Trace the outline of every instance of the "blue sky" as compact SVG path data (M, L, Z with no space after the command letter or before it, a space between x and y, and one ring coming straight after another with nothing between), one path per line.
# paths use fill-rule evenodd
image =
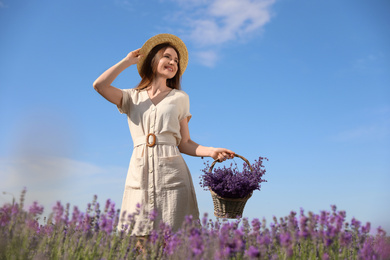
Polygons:
M273 216L282 217L302 208L306 211L330 210L330 204L346 211L348 220L354 217L364 222L371 221L373 228L382 226L390 233L390 159L390 16L390 3L386 0L309 1L305 0L160 0L153 1L99 0L67 1L0 0L0 189L17 197L24 186L28 189L27 201L39 200L48 210L57 199L84 208L96 193L102 202L110 198L120 205L129 161L132 150L132 143L125 116L93 90L92 83L106 69L120 60L129 52L140 47L150 37L159 33L173 33L182 38L189 50L189 65L183 77L183 88L190 96L192 118L190 122L191 138L202 145L229 148L253 162L260 156L270 158L265 164L267 182L248 202L244 212L247 218L265 218L270 222ZM211 195L198 186L199 177L203 164L202 159L184 155L192 173L201 212L212 214ZM130 67L112 84L119 88L133 88L140 80L135 67ZM10 202L12 195L0 193L0 203Z

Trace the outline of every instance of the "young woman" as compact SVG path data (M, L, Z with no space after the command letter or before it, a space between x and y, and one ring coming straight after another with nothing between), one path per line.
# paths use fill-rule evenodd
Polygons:
M145 236L162 221L170 225L175 230L181 227L185 215L191 215L195 218L199 218L199 212L195 192L190 173L181 153L193 156L211 157L221 161L234 157L234 152L224 148L206 147L198 144L191 140L188 125L191 115L189 111L189 99L187 94L180 89L180 80L188 62L188 54L185 44L176 36L169 34L160 34L151 38L139 49L132 51L122 60L99 76L93 85L96 91L109 101L117 105L120 112L126 114L134 146L126 181L121 210L121 215L130 214L137 211L137 204L141 205L140 212L135 219L135 226L132 233L138 236ZM124 70L134 64L137 64L138 71L142 79L135 89L118 89L111 85L115 78ZM126 224L127 219L123 218L120 223ZM154 218L150 218L150 214L155 214Z

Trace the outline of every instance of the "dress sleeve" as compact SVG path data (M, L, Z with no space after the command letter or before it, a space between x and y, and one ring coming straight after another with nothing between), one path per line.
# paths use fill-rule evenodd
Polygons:
M130 107L132 99L131 96L131 89L121 89L122 93L123 94L121 107L119 106L117 106L118 109L121 114L128 114L130 111Z
M180 107L181 105L181 107L179 115L179 119L180 121L186 117L189 122L192 116L190 112L190 103L188 94L181 92L184 94L182 98L180 99L181 101Z

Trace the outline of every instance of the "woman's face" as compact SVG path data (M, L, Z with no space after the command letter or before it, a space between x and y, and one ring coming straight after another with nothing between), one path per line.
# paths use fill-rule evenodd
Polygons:
M178 56L175 50L171 47L167 47L164 52L162 58L159 60L156 73L159 76L169 79L173 78L176 74L178 70L178 65L179 61Z

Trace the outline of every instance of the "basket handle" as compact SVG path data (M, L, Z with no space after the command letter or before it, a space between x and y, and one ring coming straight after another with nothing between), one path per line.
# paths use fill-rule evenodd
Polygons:
M235 157L238 157L246 162L252 172L253 172L253 170L248 160L242 156L237 154L234 154ZM217 162L221 162L217 159L211 164L209 172L212 172L213 167L214 167Z

